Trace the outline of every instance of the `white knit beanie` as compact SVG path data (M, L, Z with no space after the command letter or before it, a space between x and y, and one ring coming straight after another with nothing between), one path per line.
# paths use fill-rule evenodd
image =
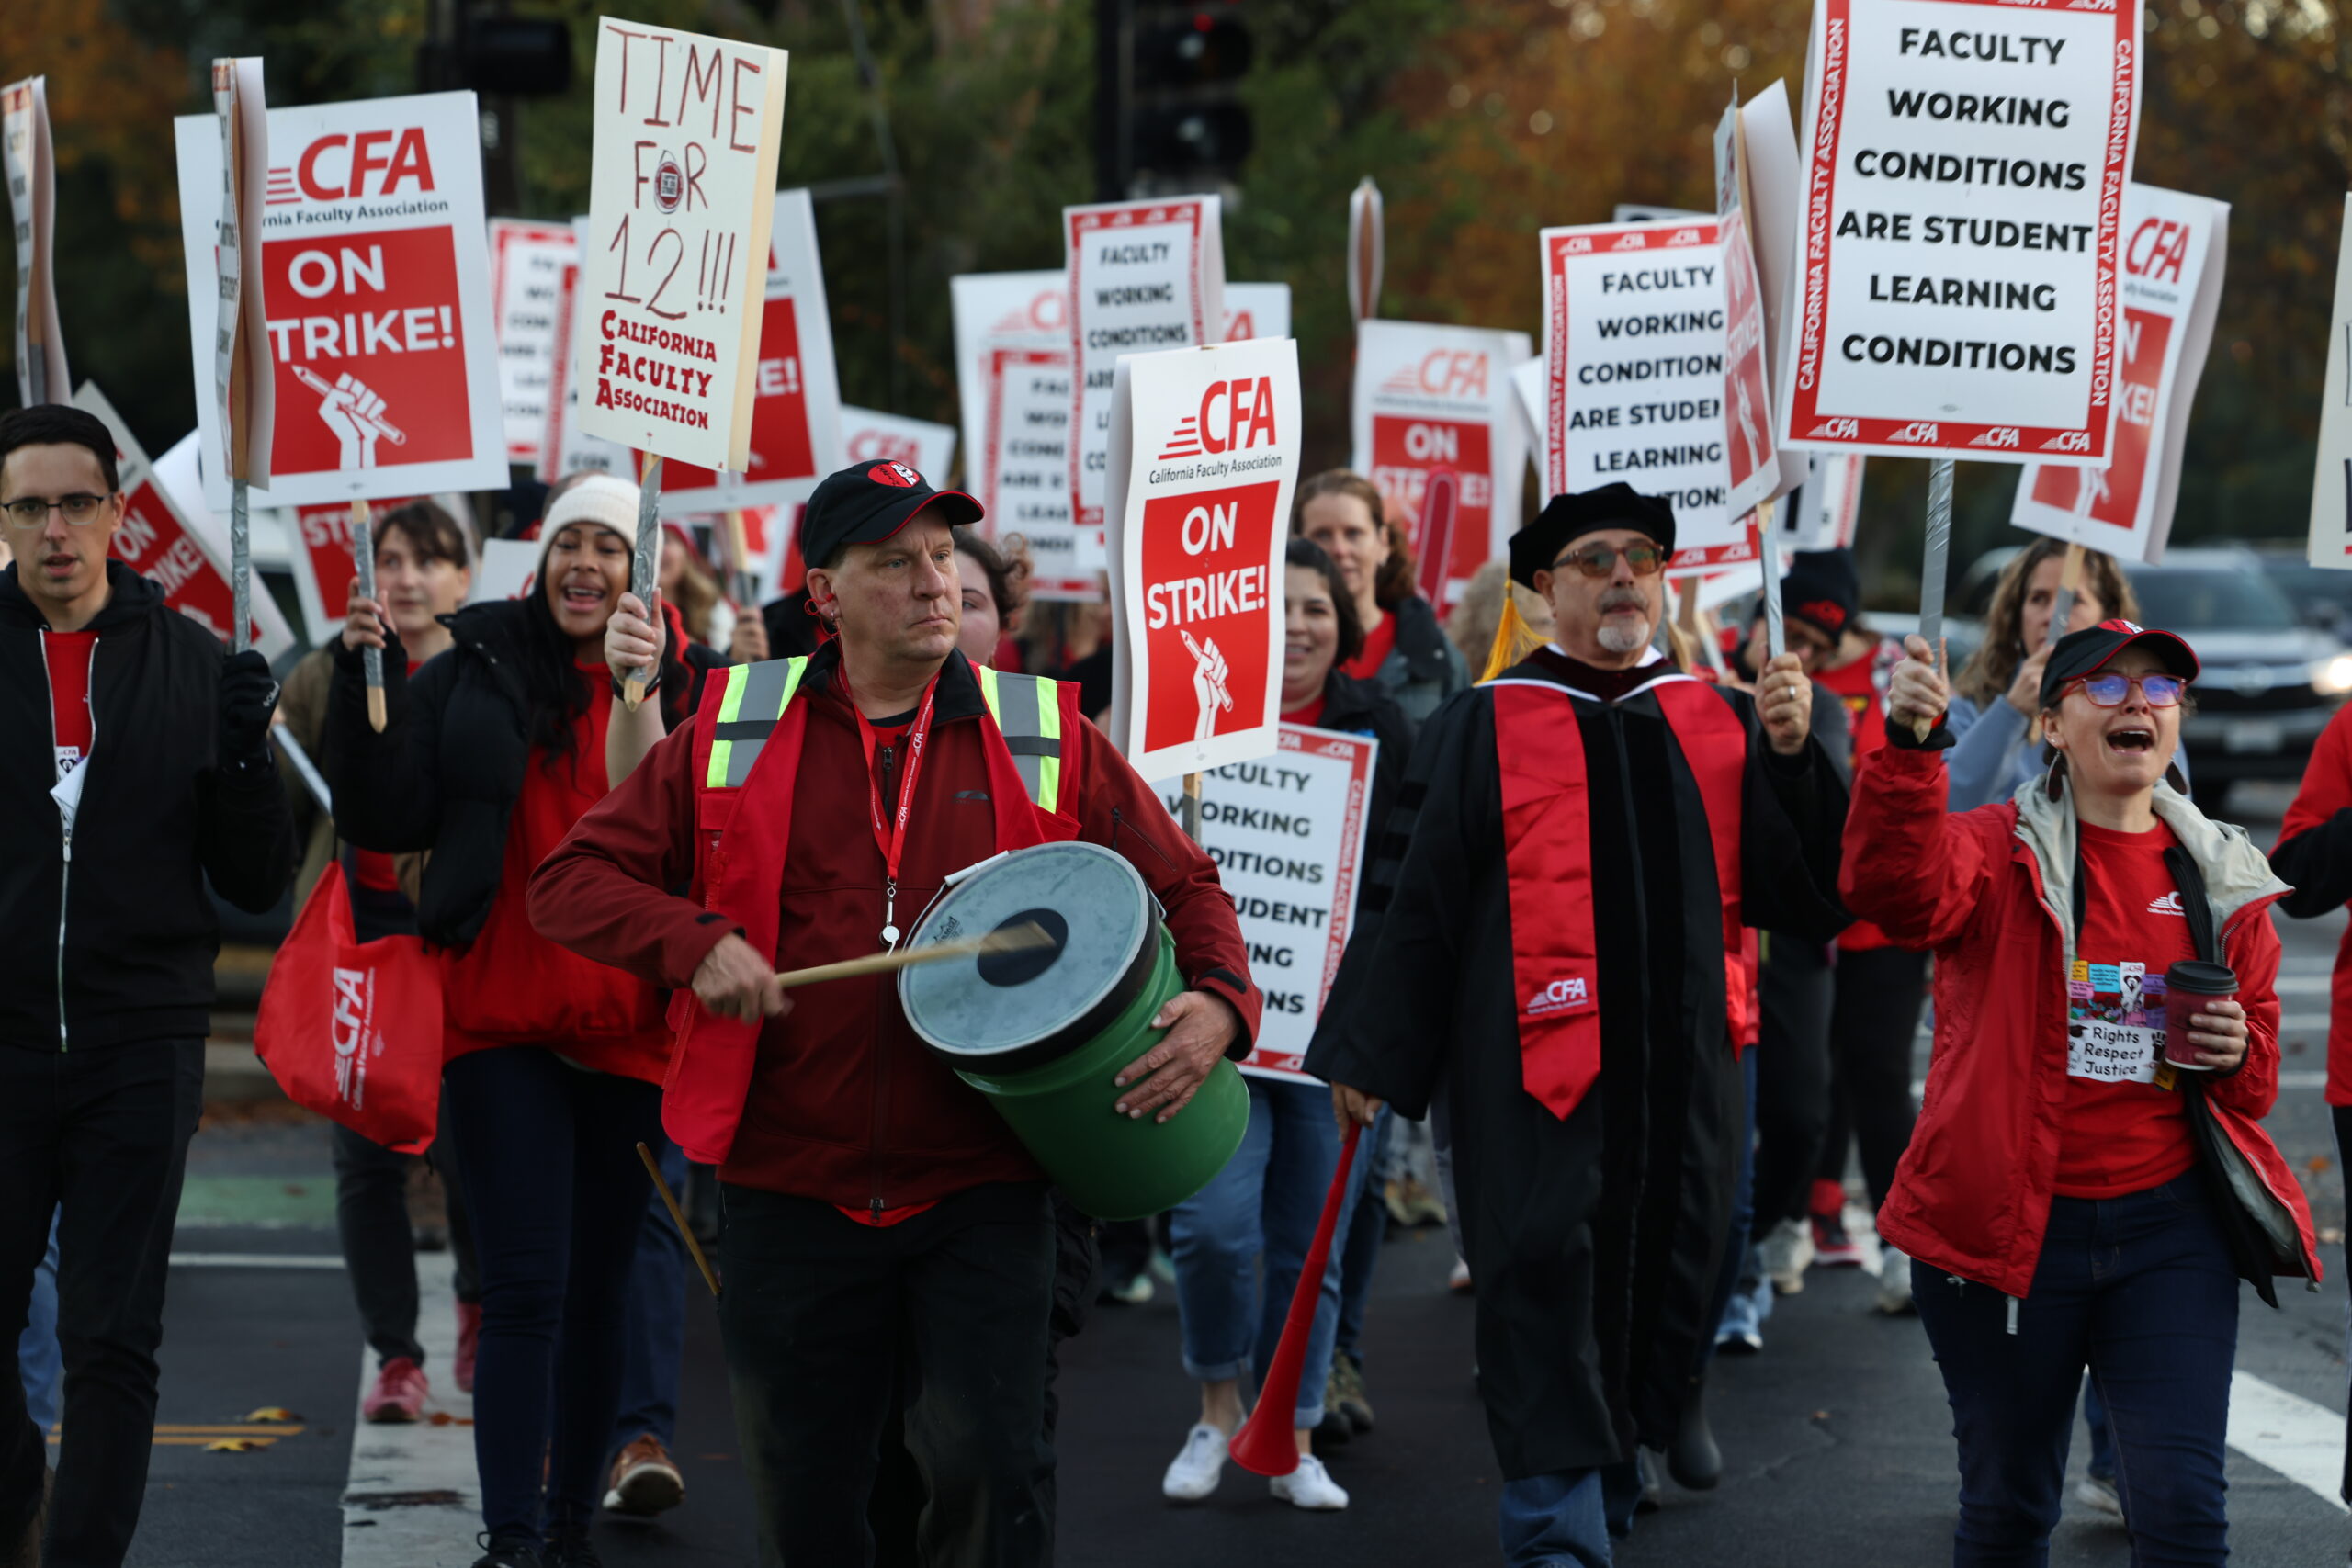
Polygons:
M590 524L615 532L634 549L639 518L640 487L612 475L594 474L565 489L546 513L540 529L541 563L557 535L568 525Z

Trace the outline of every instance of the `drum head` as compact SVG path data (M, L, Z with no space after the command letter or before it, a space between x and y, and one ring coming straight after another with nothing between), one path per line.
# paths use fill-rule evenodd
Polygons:
M939 898L914 929L910 946L968 939L1035 920L1056 940L1050 948L962 958L901 969L898 984L904 1012L919 1035L942 1055L975 1068L1026 1066L1058 1055L1100 1032L1134 998L1157 956L1158 915L1142 876L1123 857L1098 845L1071 841L1024 848L984 867Z

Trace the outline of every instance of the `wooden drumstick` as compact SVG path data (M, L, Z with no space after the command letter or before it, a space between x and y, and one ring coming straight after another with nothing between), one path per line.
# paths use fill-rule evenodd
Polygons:
M786 989L820 982L890 972L910 966L969 956L1031 950L1054 945L1055 939L1038 923L1031 921L977 938L877 953L864 957L777 974L777 984Z
M722 1293L720 1284L676 1199L662 1176L656 1159L646 1144L640 1141L635 1146L655 1187L715 1299Z

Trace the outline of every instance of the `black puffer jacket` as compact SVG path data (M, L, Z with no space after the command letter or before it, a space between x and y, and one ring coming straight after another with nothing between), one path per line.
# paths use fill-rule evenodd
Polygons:
M1379 691L1396 703L1414 732L1445 699L1471 683L1467 664L1442 628L1431 606L1419 595L1407 595L1385 611L1395 620L1395 640L1374 680Z
M1402 782L1415 731L1399 705L1373 684L1349 677L1335 666L1327 676L1322 714L1316 722L1316 728L1354 733L1369 733L1378 741L1367 813L1366 862L1377 851Z
M361 656L333 642L335 666L320 761L334 794L336 833L354 845L387 852L429 851L417 904L418 931L431 944L464 948L481 932L500 884L508 822L522 788L530 750L525 661L528 650L526 601L494 601L469 605L443 619L457 639L454 648L428 661L411 679L394 637L383 660L388 724L380 736L368 728ZM724 660L698 645L686 650L695 679L681 706L666 673L662 695L673 723L692 708L703 671Z
M0 572L0 818L9 825L0 864L0 1044L57 1052L208 1034L220 930L204 878L235 907L260 914L277 904L291 881L294 844L285 794L270 760L224 769L217 757L223 649L208 631L168 607L155 583L110 560L111 600L86 628L97 633L89 682L94 731L69 858L60 812L49 794L57 780L41 613L21 590L14 565Z

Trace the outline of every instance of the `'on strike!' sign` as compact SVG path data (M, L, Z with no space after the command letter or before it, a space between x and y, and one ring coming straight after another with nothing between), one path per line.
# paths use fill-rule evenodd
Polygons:
M1352 930L1377 744L1374 738L1283 723L1272 756L1218 767L1204 780L1201 840L1234 905L1265 1006L1251 1055L1238 1065L1246 1075L1312 1082L1303 1060ZM1172 815L1179 811L1182 795L1163 786L1161 796Z
M1784 444L1820 448L2088 465L2107 463L2114 408L2120 276L2118 249L2137 120L2141 24L2138 0L2080 0L2065 8L1998 0L1823 0L1815 9L1801 153L1806 165L1797 298L1787 318L1779 423Z
M476 101L461 92L268 111L271 160L261 209L260 279L273 371L274 409L268 491L254 492L253 505L288 506L427 491L503 488L506 478L506 450L485 246ZM191 300L210 300L218 287L216 240L209 221L220 179L220 128L211 115L176 120L183 239ZM217 509L230 504L230 475L221 453L220 411L208 384L198 400L206 496ZM212 364L213 327L209 310L191 310L190 336L198 367Z
M1285 338L1125 357L1118 363L1114 393L1107 485L1114 627L1113 736L1145 778L1166 777L1263 756L1275 747L1283 634L1283 555L1301 445L1295 344Z
M583 432L707 469L744 470L749 453L786 63L786 51L675 30L626 23L600 17L594 84L589 227L582 248L575 350Z

